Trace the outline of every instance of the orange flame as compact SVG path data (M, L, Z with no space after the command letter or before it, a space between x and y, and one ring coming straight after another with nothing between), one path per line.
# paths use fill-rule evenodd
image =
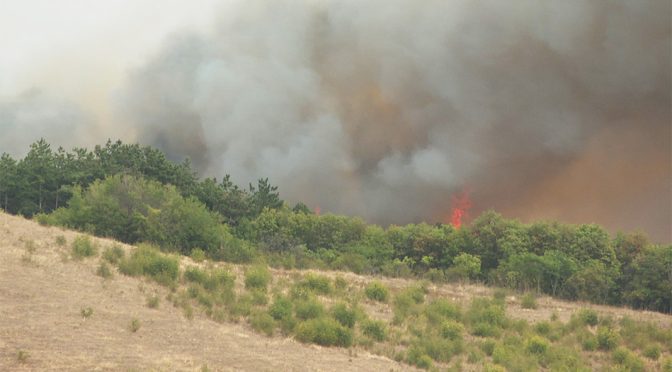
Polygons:
M467 191L463 191L457 195L453 195L451 199L452 209L450 221L453 226L457 229L461 227L463 222L463 218L466 218L468 210L471 206L471 204L468 193Z

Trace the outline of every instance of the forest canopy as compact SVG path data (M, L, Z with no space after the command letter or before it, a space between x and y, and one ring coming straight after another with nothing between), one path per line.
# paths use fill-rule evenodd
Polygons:
M93 149L53 150L45 140L32 143L26 156L18 160L4 153L0 158L0 208L9 213L33 217L43 224L60 225L129 243L150 242L164 250L189 255L195 251L204 252L210 259L237 262L264 260L272 265L290 268L324 268L390 276L417 276L436 281L473 280L519 290L540 292L562 298L628 306L672 313L672 246L652 244L643 233L621 233L611 236L600 226L595 224L573 225L552 221L526 224L506 218L493 211L487 211L459 229L451 225L423 223L384 227L365 223L361 218L314 213L301 202L292 207L281 199L277 188L264 178L245 188L234 185L229 176L199 179L188 160L181 163L170 162L160 150L147 146L110 141Z

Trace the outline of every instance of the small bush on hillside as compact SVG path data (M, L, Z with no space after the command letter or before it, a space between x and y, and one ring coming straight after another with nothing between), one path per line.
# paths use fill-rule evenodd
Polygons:
M112 278L113 274L110 268L106 262L101 262L96 272L97 275L103 277L101 278L107 279Z
M186 281L202 284L203 285L207 282L208 278L207 273L203 270L197 267L189 267L184 270L183 276Z
M79 236L73 241L71 253L74 258L79 259L95 256L97 253L97 248L88 236Z
M533 336L526 342L526 349L529 353L537 355L545 355L549 348L549 342L543 338L538 336Z
M330 294L333 290L332 284L330 279L326 276L309 273L304 278L300 283L299 281L299 286L303 287L317 294L326 295Z
M195 248L191 250L191 254L190 255L193 261L194 260L196 262L201 262L205 260L206 258L205 252L201 249L199 248Z
M642 355L652 360L658 360L660 357L662 353L661 349L659 345L649 345L643 350Z
M600 350L612 350L617 346L619 339L618 335L615 330L605 327L599 327L597 331L597 345Z
M348 283L345 278L344 278L341 276L337 276L334 281L334 285L337 291L343 291L348 288Z
M245 288L248 289L266 290L269 283L271 279L271 275L266 266L259 265L249 268L245 273Z
M446 299L440 298L442 299L437 299L428 304L425 309L424 312L430 322L435 323L439 323L444 320L449 319L457 320L461 319L461 311L459 306Z
M597 312L595 310L589 309L585 308L587 309L582 309L578 312L577 316L581 323L587 325L594 326L598 324L598 320L599 320Z
M536 299L535 295L531 293L527 293L521 297L521 307L525 309L535 309L537 308Z
M334 318L342 325L349 328L353 328L355 324L356 320L356 312L352 309L348 307L345 303L338 303L331 307L331 313Z
M287 298L283 296L279 296L275 298L273 303L269 309L269 314L276 320L287 319L292 317L293 305L291 301Z
M129 330L134 333L138 331L140 329L141 325L140 321L137 319L132 319L132 320L129 325Z
M313 343L325 346L333 346L348 347L352 345L352 334L351 330L339 324L336 320L329 318L318 318L305 321L301 323L297 326L296 335L297 340L306 343Z
M416 347L412 347L408 349L406 360L409 364L414 365L420 368L424 369L428 369L432 367L433 362L431 357L423 352L422 350Z
M130 257L122 259L119 263L119 271L123 274L133 276L145 275L153 279L160 284L167 285L173 285L177 279L179 274L179 264L177 258L160 253L155 247L141 243L133 252Z
M160 300L158 296L156 295L155 295L147 298L147 307L154 309L158 308L160 303Z
M112 264L118 264L121 259L124 258L125 254L124 250L118 244L113 244L112 246L107 248L103 251L102 258L106 261Z
M93 313L93 309L90 307L86 307L88 308L82 308L80 311L80 315L84 318L89 318Z
M623 347L618 347L613 351L612 356L613 362L621 366L626 370L632 372L641 372L645 371L645 366L642 360L635 354L629 350Z
M320 317L324 314L324 307L320 302L315 299L308 299L310 300L301 301L297 302L295 306L296 318L303 320L312 319Z
M262 332L268 336L272 336L276 325L274 318L266 312L257 311L250 314L249 322L253 329L259 332Z
M387 334L385 323L383 321L375 320L365 320L361 325L361 329L363 334L371 338L376 341L380 342L386 340Z
M480 346L482 351L488 356L492 356L494 349L496 345L496 341L495 341L491 339L487 339L481 343Z
M453 320L447 320L441 323L440 332L441 336L447 339L452 340L461 340L464 330L464 326L461 324Z
M387 287L382 283L378 281L374 281L370 283L365 287L365 294L368 299L375 301L382 302L384 303L388 301L389 295L389 291Z
M23 350L19 350L16 355L16 358L19 363L23 364L27 363L28 359L29 359L30 355L27 351Z
M55 238L55 242L57 246L62 247L66 245L67 243L65 236L61 235L60 235Z
M662 371L665 372L672 372L672 357L668 357L661 363Z

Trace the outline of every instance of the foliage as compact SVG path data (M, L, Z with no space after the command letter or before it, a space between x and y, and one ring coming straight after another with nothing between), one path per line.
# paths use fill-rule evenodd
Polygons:
M265 291L271 279L271 275L266 266L262 265L256 265L256 266L248 268L245 273L245 281L244 281L246 289L252 289L261 290Z
M361 328L362 332L364 335L369 337L376 341L380 342L386 340L387 334L385 323L383 321L375 320L367 320L361 323Z
M352 343L352 331L341 325L332 318L321 318L311 319L301 323L297 327L296 336L299 341L306 343L313 343L325 346L332 346L349 347Z
M71 251L73 258L78 259L95 256L97 253L97 248L88 236L78 236L73 242Z
M525 309L536 309L537 307L536 298L534 294L532 293L527 293L522 296L521 301L521 307Z
M349 328L353 328L355 324L357 315L354 309L350 308L343 302L340 302L332 306L331 310L331 314L335 320L336 320L342 325Z
M130 257L122 259L119 263L119 271L123 274L131 276L136 276L145 275L164 285L169 285L175 282L179 274L179 264L176 258L160 253L157 248L146 244L141 244L131 253Z
M374 281L370 283L365 287L365 293L367 297L371 300L381 302L387 302L389 297L389 290L384 284L379 281Z

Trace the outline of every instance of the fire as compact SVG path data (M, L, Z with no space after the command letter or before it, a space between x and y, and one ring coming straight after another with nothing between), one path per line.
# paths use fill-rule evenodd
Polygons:
M462 191L460 194L452 196L451 201L452 206L452 210L450 218L450 222L456 229L460 228L463 222L463 218L466 218L467 213L471 205L470 199L467 191Z

